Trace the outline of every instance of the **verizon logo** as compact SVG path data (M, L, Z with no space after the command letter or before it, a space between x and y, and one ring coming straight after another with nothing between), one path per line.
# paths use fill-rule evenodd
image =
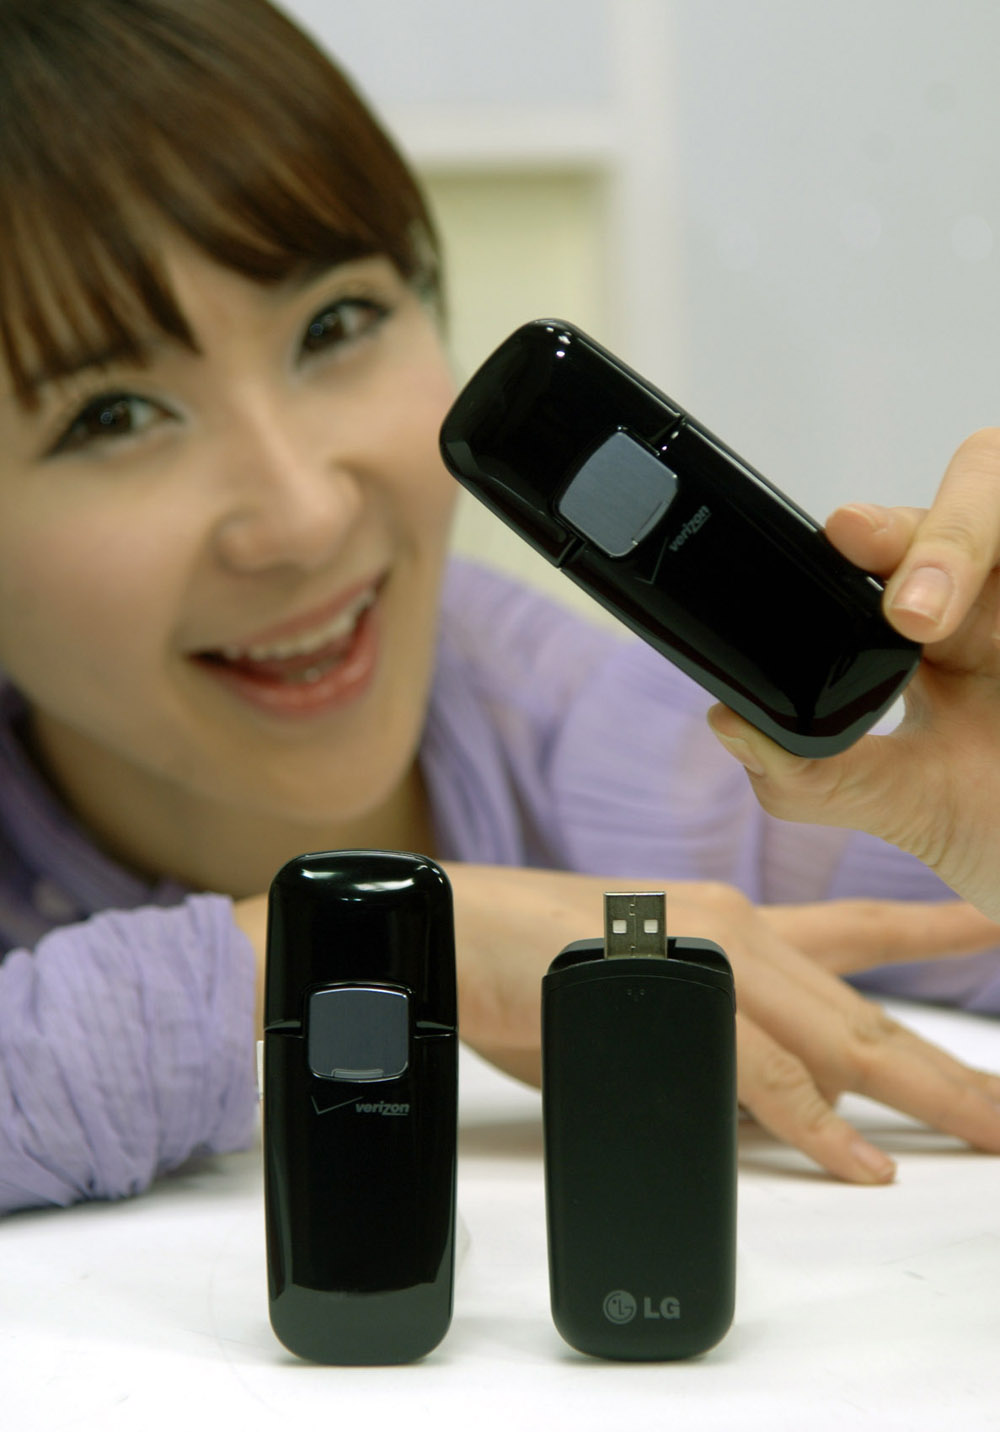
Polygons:
M677 551L694 535L701 529L711 516L711 511L707 505L702 505L687 522L683 525L678 533L669 545L671 551Z

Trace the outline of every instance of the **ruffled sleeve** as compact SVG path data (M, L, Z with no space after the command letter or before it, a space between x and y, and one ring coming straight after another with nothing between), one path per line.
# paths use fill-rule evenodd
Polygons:
M12 950L0 966L0 1211L129 1196L197 1154L228 1152L247 1145L255 1127L256 1096L253 1072L255 965L252 946L233 921L231 902L223 896L197 895L175 907L109 911L46 935L33 951Z

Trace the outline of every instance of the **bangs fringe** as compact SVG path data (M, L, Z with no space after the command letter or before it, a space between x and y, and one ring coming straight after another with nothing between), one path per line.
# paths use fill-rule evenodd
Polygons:
M437 238L422 195L401 157L339 71L280 13L253 0L46 0L42 18L15 26L9 0L0 13L0 107L16 120L0 129L0 179L8 190L0 253L0 335L17 399L32 407L37 379L56 378L78 367L81 356L111 352L140 361L156 333L195 347L193 335L167 280L160 250L166 232L181 235L213 260L259 283L275 283L304 267L325 267L375 253L386 255L405 278L437 298L440 284ZM115 55L114 72L98 81L108 53Z
M26 224L15 224L6 237L0 253L0 335L15 397L27 410L36 406L38 385L70 374L84 363L112 355L141 364L154 334L170 337L193 349L195 341L153 249L136 241L136 233L131 227L110 225L100 234L73 223L71 213L63 224L57 221L25 234Z

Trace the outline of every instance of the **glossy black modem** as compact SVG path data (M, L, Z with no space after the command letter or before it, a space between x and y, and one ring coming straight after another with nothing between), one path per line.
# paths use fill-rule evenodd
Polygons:
M582 332L561 320L539 320L517 329L467 382L443 424L440 447L447 466L462 483L552 563L711 693L788 750L803 756L830 756L856 741L892 705L917 667L921 648L895 632L881 612L882 583L838 554L816 522L679 406Z
M270 890L264 1022L263 1107L267 1262L270 1318L275 1333L291 1352L315 1362L341 1364L399 1363L419 1358L436 1346L450 1325L453 1286L457 1105L457 1046L454 935L450 884L440 867L424 856L374 850L305 854L282 867Z

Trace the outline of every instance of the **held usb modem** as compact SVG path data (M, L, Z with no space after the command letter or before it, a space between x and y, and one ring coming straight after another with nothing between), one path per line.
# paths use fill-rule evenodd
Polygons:
M419 1358L440 1342L451 1320L453 1280L457 1104L457 1048L454 938L450 884L440 867L423 856L375 850L305 854L281 868L270 891L265 1003L263 1109L267 1257L270 1316L274 1332L290 1351L317 1362L352 1364L396 1363Z
M456 399L440 430L443 460L458 480L553 564L712 694L788 750L808 758L832 755L859 739L896 699L918 666L921 648L896 632L882 615L882 582L849 563L830 543L817 523L683 409L585 334L561 320L540 320L518 328L481 366Z
M732 972L723 951L707 940L666 936L663 894L608 894L605 939L576 941L561 952L542 981L543 1118L551 1306L554 1323L567 1342L584 1353L615 1359L652 1360L685 1358L704 1352L722 1339L732 1321L735 1289L736 1147L735 999Z

